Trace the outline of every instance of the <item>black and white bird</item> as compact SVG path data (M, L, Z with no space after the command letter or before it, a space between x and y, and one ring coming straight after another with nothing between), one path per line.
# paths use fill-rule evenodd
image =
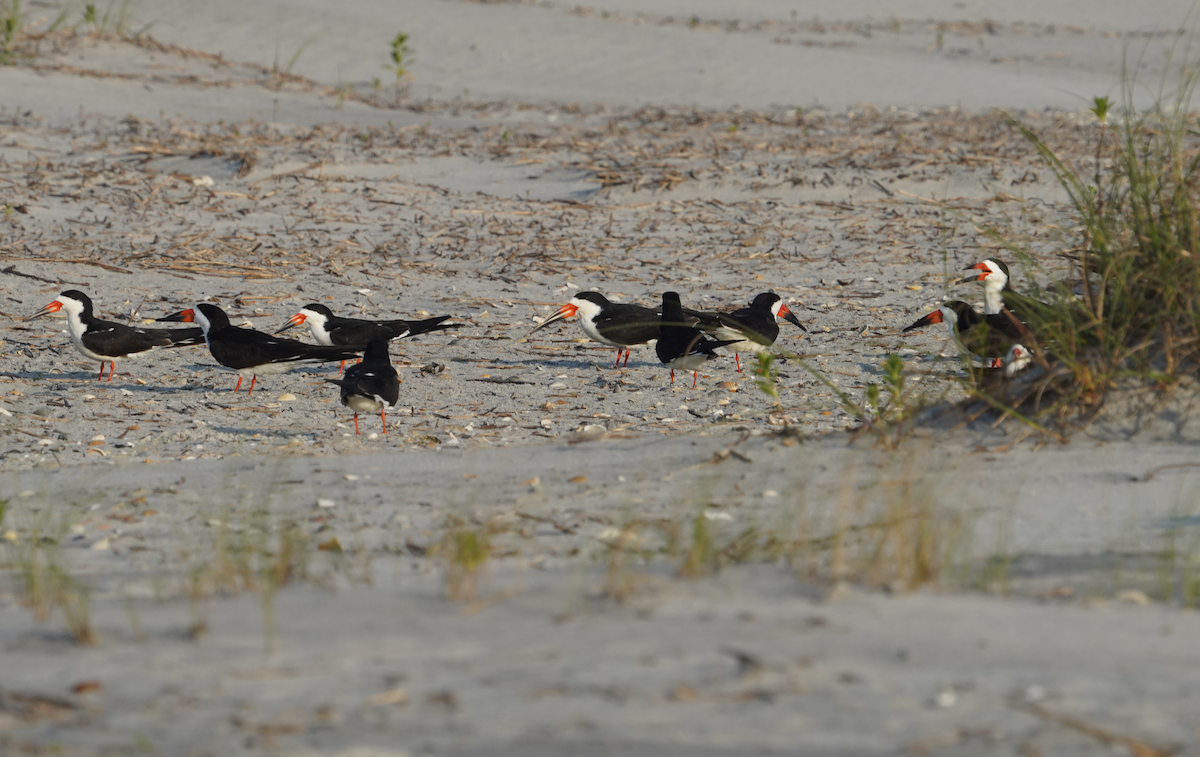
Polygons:
M556 322L578 315L580 325L586 335L594 341L617 348L617 361L613 367L620 365L622 352L627 366L631 347L650 343L658 338L661 318L659 312L654 309L632 304L614 303L599 293L590 291L579 293L530 332L531 334Z
M276 334L302 324L307 325L314 340L319 344L327 346L362 346L373 340L389 341L414 336L433 331L459 328L460 324L445 324L452 316L442 316L412 321L400 319L386 320L371 320L335 316L327 306L315 303L306 305L297 312Z
M972 354L979 359L979 365L986 368L1005 368L1008 376L1027 366L1031 359L1028 350L1018 341L1026 334L1007 313L981 314L964 301L952 300L903 329L907 332L939 323L947 324L951 338L960 349Z
M99 382L103 377L105 363L109 364L109 382L115 373L115 362L156 349L200 344L203 338L202 330L198 328L168 329L149 329L103 320L95 316L92 302L88 296L77 290L65 290L57 298L28 318L31 319L61 311L66 312L70 339L76 350L86 357L100 362Z
M221 365L240 373L234 392L239 391L244 375L253 377L247 395L252 393L258 375L282 373L304 364L354 359L364 348L312 345L250 329L233 326L225 312L216 305L203 303L157 320L195 322L202 330L212 356Z
M1010 349L1003 360L1004 373L1008 377L1012 376L1028 367L1033 360L1033 357L1029 350L1022 344L1014 344Z
M735 353L735 361L739 374L741 371L739 353L743 352L756 353L763 352L774 344L780 332L776 318L781 316L807 333L805 328L777 294L769 292L757 295L749 306L733 311L701 314L705 319L700 326L721 340L730 340L727 349ZM710 326L706 318L711 315L715 317L717 323Z
M994 258L990 258L968 267L966 270L976 270L980 273L961 279L958 283L977 281L982 282L984 290L985 315L1003 315L1013 329L1019 330L1029 333L1027 323L1034 314L1048 307L1044 303L1016 292L1011 285L1011 276L1006 264Z
M698 368L710 360L720 357L714 350L738 342L740 339L711 340L686 316L678 294L674 292L665 292L663 296L661 320L655 349L660 361L671 368L671 381L673 385L675 369L694 370L694 388L698 379Z
M387 340L371 340L367 345L362 361L350 367L342 378L325 380L341 388L341 403L352 410L354 414L355 433L359 435L358 412L380 412L382 434L387 434L386 419L386 406L395 406L399 398L399 379L397 371L391 366Z

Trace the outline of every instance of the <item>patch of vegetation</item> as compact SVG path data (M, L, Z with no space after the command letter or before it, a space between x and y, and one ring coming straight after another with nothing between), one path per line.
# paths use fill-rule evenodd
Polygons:
M114 33L120 35L126 34L133 19L132 12L136 0L111 0L101 11L95 3L87 3L83 6L82 17L82 23L84 27L93 32L102 33Z
M13 538L7 540L7 563L12 569L17 580L17 595L20 602L31 610L38 622L46 622L55 610L60 611L70 634L77 644L90 645L95 644L95 635L91 620L91 592L88 586L72 575L66 564L61 545L67 531L65 523L55 525L50 523L47 516L38 516L22 536L13 531Z
M490 538L493 532L489 526L473 527L458 521L446 534L436 552L445 561L445 588L447 598L453 601L474 601L478 596L479 582L490 557Z
M1068 240L1061 255L1071 263L1071 278L1041 287L1029 273L1043 270L1031 252L1016 242L996 235L1013 257L1025 265L1025 291L1005 294L1005 304L1024 319L1035 337L1028 345L1038 367L1014 382L983 388L989 399L1010 408L1024 407L1038 421L1052 420L1064 429L1094 420L1113 389L1149 389L1151 401L1158 401L1182 378L1195 373L1200 355L1200 138L1200 127L1190 109L1198 69L1189 65L1178 88L1170 92L1163 83L1154 107L1140 112L1134 102L1135 81L1127 76L1123 90L1123 108L1114 125L1109 124L1114 104L1106 97L1095 97L1091 111L1096 123L1094 158L1072 162L1051 149L1039 136L1010 117L1010 122L1030 141L1067 193L1078 224L1077 236Z
M402 80L409 75L409 68L412 62L413 51L408 44L409 36L401 31L391 42L389 56L391 63L386 67L395 77L395 85L398 90Z
M18 44L27 20L25 12L22 8L20 0L0 0L0 64L9 65L15 62L18 52Z
M974 586L982 565L989 568L989 581L1003 583L1000 567L978 562L969 552L977 517L969 509L941 504L946 499L932 495L940 481L928 475L929 458L915 452L888 458L891 465L866 479L856 470L848 470L834 509L812 507L803 485L773 493L771 506L754 512L706 504L673 518L654 520L634 518L600 536L606 568L600 593L604 598L626 603L642 589L645 573L655 568L673 568L676 576L690 579L713 575L727 566L760 563L790 565L803 579L829 587L844 582L903 591L930 585Z

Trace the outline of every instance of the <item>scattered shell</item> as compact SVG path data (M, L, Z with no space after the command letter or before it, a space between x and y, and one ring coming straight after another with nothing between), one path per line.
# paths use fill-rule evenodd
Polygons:
M294 401L297 399L295 395L291 393L284 393L278 397L278 402L285 402Z
M577 475L569 479L569 483L578 484L584 483L588 480L586 475Z
M359 476L354 474L344 474L344 480L349 481L355 481L359 480Z
M719 383L719 386L731 392L737 392L738 389L735 383L731 381L724 381Z
M408 702L408 694L402 689L396 688L375 694L364 700L363 707L368 708L404 704Z
M1143 606L1147 606L1151 604L1150 598L1142 591L1135 589L1126 589L1117 593L1114 598L1116 601Z
M12 417L12 413L8 410L0 406L0 416L8 417Z
M16 531L10 529L4 532L4 539L11 543L16 543L19 537Z
M90 549L96 551L105 551L110 549L110 541L108 537L103 537L91 545Z
M934 699L934 703L939 707L945 709L953 707L957 702L957 693L953 688L947 687L937 694Z
M211 176L203 175L193 178L192 183L198 187L210 187L215 185L215 182Z
M762 492L763 498L775 498L779 496L779 494L776 490L767 489Z
M538 487L540 484L540 480L537 476L532 478L528 479L521 482L522 487L523 486Z
M730 521L734 520L733 516L730 512L709 509L704 511L704 516L706 520L715 521Z
M336 506L336 502L334 500L325 498L319 498L316 503L318 508L332 508Z
M586 424L576 429L579 436L589 439L599 437L606 433L607 429L603 425L593 424Z

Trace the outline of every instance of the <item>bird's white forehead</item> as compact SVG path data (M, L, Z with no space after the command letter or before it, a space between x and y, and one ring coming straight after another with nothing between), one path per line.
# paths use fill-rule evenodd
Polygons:
M62 309L70 313L80 314L84 307L82 302L68 295L59 295L55 300L60 303Z
M600 306L589 300L576 297L569 302L576 307L579 313L586 317L590 318L600 313Z

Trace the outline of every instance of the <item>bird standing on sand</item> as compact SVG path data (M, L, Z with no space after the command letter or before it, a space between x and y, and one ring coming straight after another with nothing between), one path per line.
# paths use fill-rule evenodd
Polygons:
M459 328L459 324L445 324L452 316L441 316L414 321L400 319L378 320L359 319L335 316L327 306L315 303L306 305L289 319L287 323L274 333L279 334L295 326L306 324L314 340L319 344L327 346L362 346L373 340L392 340L415 336L432 331Z
M739 339L711 340L706 337L704 332L686 320L679 296L676 292L665 292L663 296L661 320L656 345L656 353L662 363L671 368L671 381L673 385L675 369L694 370L694 388L698 379L698 368L708 361L721 356L715 353L716 349L739 341Z
M95 318L92 300L79 290L65 290L53 301L28 318L29 320L60 311L67 312L69 338L76 350L86 357L100 362L99 382L103 377L105 362L110 365L109 382L115 374L115 362L155 349L199 344L203 336L200 328L166 329L146 329Z
M735 353L735 361L739 374L741 370L738 353L744 352L755 353L763 352L775 343L780 331L776 318L781 316L807 333L805 328L777 294L769 292L757 295L749 306L729 312L703 313L702 317L715 316L718 323L712 327L702 322L700 326L720 339L730 340L727 349Z
M553 323L578 315L580 326L591 340L618 348L616 367L620 364L622 350L627 364L631 347L654 341L658 336L660 325L660 314L653 309L631 304L613 303L598 292L580 292L530 332L531 334Z
M387 406L395 406L399 398L399 380L397 372L390 362L387 342L383 340L372 340L367 345L362 361L350 367L341 379L326 379L327 382L339 386L341 390L341 403L354 411L355 433L359 435L358 412L380 412L383 435L387 433L385 413Z
M389 341L402 338L415 336L432 331L459 328L460 324L445 324L452 316L441 316L413 321L400 319L384 320L357 319L337 316L326 306L319 304L308 304L289 319L286 325L278 330L276 335L301 324L307 325L313 338L323 346L361 346L375 340Z
M334 347L306 344L298 341L274 336L256 330L233 326L225 312L217 306L205 302L157 320L164 321L195 322L201 327L211 355L221 365L240 373L234 392L239 391L244 375L253 376L247 395L252 393L258 375L282 373L302 364L354 359L364 348Z

